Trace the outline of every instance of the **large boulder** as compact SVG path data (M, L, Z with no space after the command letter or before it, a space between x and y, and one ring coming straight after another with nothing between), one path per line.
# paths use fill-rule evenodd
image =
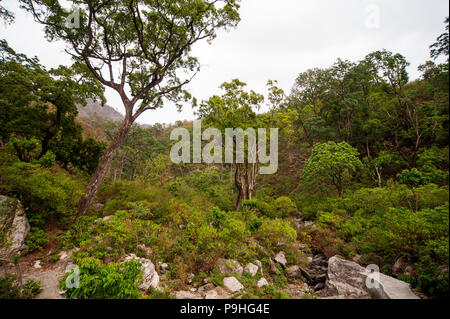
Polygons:
M328 292L338 296L338 298L359 299L368 299L372 298L379 299L419 299L411 290L409 284L391 277L385 275L381 273L373 273L354 262L345 260L334 255L328 262L328 269L326 287Z
M0 229L3 234L7 234L4 238L0 238L0 257L4 259L8 259L13 255L19 255L24 251L25 245L25 240L30 230L30 226L23 208L19 201L0 195Z
M149 260L144 258L138 258L136 255L132 254L125 257L124 261L138 261L142 266L143 273L142 277L143 281L139 288L144 291L146 291L151 287L155 289L159 289L159 281L160 279L158 273L156 272L154 264Z

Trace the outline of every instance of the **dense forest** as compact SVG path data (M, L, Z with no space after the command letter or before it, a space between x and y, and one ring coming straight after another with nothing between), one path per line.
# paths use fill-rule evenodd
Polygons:
M236 1L225 1L226 5L219 9L205 1L194 1L180 13L170 6L161 7L161 16L148 14L148 20L140 20L138 8L134 20L140 37L135 51L121 52L134 25L128 20L114 29L104 21L104 14L121 15L112 8L92 10L94 18L104 39L90 37L88 28L81 37L52 26L61 12L49 5L46 18L40 17L48 36L65 40L74 46L74 65L48 69L36 59L17 52L3 39L0 43L0 194L21 202L30 226L23 251L19 254L0 256L3 267L22 265L22 270L0 278L0 298L32 298L41 292L38 277L26 276L28 263L53 270L62 260L61 253L70 253L70 260L79 267L80 288L68 287L65 281L70 274L62 272L59 288L65 298L184 298L201 293L201 289L227 286L228 277L221 264L225 259L229 269L248 264L244 271L233 273L243 288L219 298L322 298L327 290L315 274L317 255L327 260L336 255L364 266L376 264L382 273L407 283L420 297L441 298L449 296L448 266L449 262L449 145L449 18L445 20L444 31L430 47L430 60L419 67L421 79L409 79L407 57L382 49L368 54L358 62L339 58L327 68L313 68L300 72L290 92L284 92L275 80L267 81L267 92L256 92L240 79L225 79L219 94L198 102L184 91L176 69L196 70L197 64L185 51L195 42L214 35L214 29L232 27L239 21ZM185 128L192 133L194 124L190 121L143 126L134 122L142 112L163 106L161 95L174 102L189 101L204 128L275 128L279 128L278 169L275 174L258 175L259 164L254 164L246 157L243 163L173 163L169 153L177 141L170 138L174 128ZM131 96L123 96L125 114L123 118L79 117L78 112L85 104L105 105L104 85L122 91L121 83L106 79L90 61L105 53L104 64L122 62L130 64L126 74ZM129 255L155 263L159 285L142 289L139 277L141 264L129 259ZM0 244L7 252L11 210L2 206ZM193 30L162 18L182 13ZM22 1L28 11L36 16L37 5L46 6L45 1ZM150 20L161 24L161 35L145 31ZM2 18L10 22L14 17L0 6ZM256 263L261 272L247 271L249 263ZM86 42L93 41L92 49L81 49ZM133 109L133 99L144 101ZM262 105L269 106L269 112L260 112ZM21 275L28 280L22 285Z

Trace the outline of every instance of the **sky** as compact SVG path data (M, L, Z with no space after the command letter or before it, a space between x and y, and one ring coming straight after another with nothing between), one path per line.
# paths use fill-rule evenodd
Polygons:
M339 58L354 61L360 60L373 51L384 49L404 55L411 64L408 70L412 80L420 77L417 67L429 59L429 47L444 30L444 18L449 15L449 4L447 0L242 0L240 12L242 20L238 27L227 32L221 31L211 45L204 42L196 44L193 49L193 55L199 58L202 69L186 88L200 101L222 92L218 89L221 83L237 78L247 83L248 88L263 94L267 93L266 84L268 80L277 80L280 87L289 93L298 74L314 67L329 67ZM42 64L49 68L71 64L71 58L64 52L65 44L60 42L51 43L45 40L41 26L35 22L31 16L19 8L16 0L0 0L2 5L16 14L16 23L7 26L0 22L0 39L5 39L15 51L39 58ZM163 109L148 111L137 120L140 124L172 123L179 120L191 120L195 119L192 107L186 104L181 113L177 111L174 105L166 104ZM107 88L106 95L108 104L123 114L121 99L116 92Z

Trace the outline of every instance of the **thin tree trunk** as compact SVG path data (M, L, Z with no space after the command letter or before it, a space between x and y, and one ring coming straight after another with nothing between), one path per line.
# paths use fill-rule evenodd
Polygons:
M112 160L120 147L126 140L132 124L132 121L127 117L122 124L114 139L109 146L104 155L100 161L98 167L85 191L85 195L81 198L78 204L78 216L82 216L87 213L88 209L104 179L107 171L110 165Z

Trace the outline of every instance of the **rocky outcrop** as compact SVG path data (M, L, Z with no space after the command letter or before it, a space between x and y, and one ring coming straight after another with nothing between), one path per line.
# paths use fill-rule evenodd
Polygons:
M4 259L8 259L13 255L20 255L25 249L25 240L30 230L30 226L24 210L19 201L0 195L0 229L6 235L2 242L2 247L0 247L0 258Z
M132 254L125 257L124 261L138 261L142 266L143 273L142 277L143 281L139 288L144 291L146 291L151 287L155 289L158 289L159 281L160 279L158 273L156 272L154 264L149 260L144 258L138 258L136 255Z
M404 282L380 273L374 273L362 267L358 264L354 262L345 260L335 256L328 260L328 268L326 288L328 294L336 296L340 299L369 299L373 298L378 299L419 299L411 290L409 284Z

